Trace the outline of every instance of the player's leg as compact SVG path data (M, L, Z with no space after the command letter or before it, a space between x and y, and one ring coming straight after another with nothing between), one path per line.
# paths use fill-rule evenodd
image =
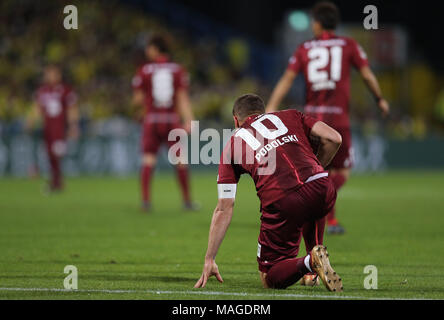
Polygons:
M176 168L177 176L182 195L184 205L184 209L189 210L194 210L196 206L192 203L190 194L189 169L187 165L180 163L176 166Z
M291 226L288 230L289 223L283 224L283 220L279 219L276 223L280 227L275 228L267 223L267 218L262 220L258 242L259 242L257 255L257 259L262 283L265 288L284 289L296 283L299 279L312 270L309 264L310 259L309 255L302 258L296 258L298 254L301 237L301 227L297 225ZM262 210L263 218L268 216L267 211ZM273 216L273 211L269 213Z
M183 152L184 145L182 144L180 139L188 139L187 134L182 128L180 123L172 124L169 131L165 133L165 137L164 139L170 148L177 148L175 156L177 157L178 163L176 166L176 172L178 181L182 196L183 202L183 208L186 210L198 210L199 206L195 203L192 202L190 188L190 179L189 168L187 162L186 156L187 152ZM176 129L182 131L182 135L176 137L176 140L172 140L168 139L170 131Z
M311 251L316 245L323 244L323 237L325 228L326 218L325 216L320 219L308 222L304 224L303 229L303 235L307 254L311 252ZM300 284L304 286L314 286L319 285L319 279L318 275L314 272L310 272L305 275L301 280Z
M316 206L313 210L312 214L318 219L314 220L308 220L303 226L302 230L307 253L308 253L317 245L322 245L323 243L324 234L326 218L333 209L335 205L337 195L336 188L333 181L330 177L321 179L310 182L308 186L312 187L313 191L317 190L319 199L314 198L313 201Z
M40 139L38 131L34 130L33 130L31 134L32 144L32 150L31 148L32 156L32 162L28 170L29 176L32 178L36 178L40 175L38 163L38 150Z
M284 289L292 285L298 281L306 274L312 271L310 263L310 255L300 258L296 258L283 260L275 264L266 272L260 272L261 280L265 288Z
M350 174L350 168L345 168L335 169L331 168L329 172L330 178L338 192L348 179ZM328 226L327 232L330 234L341 234L345 232L345 230L339 223L336 217L336 210L335 205L328 214L327 217L327 228Z
M329 254L326 247L322 245L316 245L309 254L304 257L283 260L272 266L269 270L260 272L260 277L263 284L264 288L284 289L295 283L305 275L309 273L314 273L318 274L328 291L334 291L338 292L343 290L342 280L332 267L329 260Z
M338 192L346 182L348 180L353 162L352 143L351 138L351 134L350 129L346 128L338 128L338 132L342 135L342 144L340 148L329 166L329 176ZM336 211L334 206L327 216L327 233L332 234L341 234L345 232L345 230L339 223L336 216Z
M142 209L146 211L150 210L151 206L151 181L157 161L157 153L160 146L160 142L156 133L156 129L154 124L144 124L143 128L141 144L142 152L143 152L142 159L142 163L140 175L141 190L142 200Z
M310 271L310 267L305 263L311 258L297 258L302 234L301 233L302 224L298 221L287 221L288 212L275 212L282 208L277 201L272 208L262 209L262 221L259 235L257 257L261 280L264 288L270 288L283 289L297 282L302 276ZM292 196L295 197L293 192Z
M60 191L63 187L61 167L61 158L63 150L61 150L62 147L58 141L50 138L46 138L45 144L46 144L47 153L49 162L50 172L49 191Z
M336 191L330 179L325 177L309 182L293 192L288 192L288 196L277 201L268 207L262 210L262 222L259 238L258 259L259 269L261 273L261 279L265 288L285 288L293 284L310 272L316 272L324 283L329 291L342 291L342 283L339 277L332 268L328 259L328 254L325 247L319 242L323 242L322 233L317 233L317 225L320 224L334 204L336 199ZM303 230L306 238L306 246L313 249L304 258L296 258ZM306 226L306 230L302 229Z
M336 190L330 178L324 178L310 182L307 184L306 188L319 198L306 196L314 205L310 212L318 219L312 220L308 220L303 226L302 230L307 254L309 254L315 246L323 244L323 239L325 227L326 215L334 206L336 199ZM301 281L301 285L312 286L319 284L319 279L317 273L310 273L305 275Z
M53 191L61 190L62 188L62 178L60 166L60 158L57 156L52 152L48 153L49 158L50 168L51 173L50 182L50 190Z
M261 277L264 287L283 289L295 283L305 275L315 271L310 265L311 252L302 258L297 258L302 234L304 230L304 238L309 248L313 248L317 243L322 242L322 230L316 230L324 228L325 217L336 196L334 187L327 178L322 178L306 184L293 192L289 191L288 196L279 200L262 210L262 223L259 237L258 260Z
M142 204L142 209L149 211L151 204L151 192L150 188L151 184L151 180L153 175L157 159L156 154L151 153L143 154L142 161L141 176L140 180L141 184Z
M319 219L305 223L302 229L306 250L308 254L316 245L323 244L323 238L326 220L325 216Z

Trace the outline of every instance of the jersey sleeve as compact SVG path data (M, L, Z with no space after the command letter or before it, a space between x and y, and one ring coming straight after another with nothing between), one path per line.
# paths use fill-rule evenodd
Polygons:
M143 68L140 68L137 72L133 77L131 83L133 90L143 89L145 82L145 77L143 73Z
M367 56L365 52L362 48L356 41L352 40L351 41L351 62L354 67L359 70L363 67L368 65L368 61Z
M235 184L239 183L240 175L238 171L233 164L228 164L220 163L219 166L217 183L220 184Z
M219 167L217 180L218 188L218 195L219 199L228 198L235 198L237 186L242 172L239 168L234 162L231 150L233 145L233 137L224 149L221 157Z
M288 64L287 70L291 70L296 73L298 73L301 71L302 65L302 46L300 46L294 53L290 58Z
M312 128L316 122L321 121L296 110L294 110L296 121L300 121L303 130L305 135L307 138L311 148L314 154L318 154L317 153L319 146L319 141L311 136L311 132Z
M310 135L311 130L315 123L319 121L319 120L305 114L299 111L295 110L293 110L294 113L297 119L301 122L304 132L307 137L311 136Z

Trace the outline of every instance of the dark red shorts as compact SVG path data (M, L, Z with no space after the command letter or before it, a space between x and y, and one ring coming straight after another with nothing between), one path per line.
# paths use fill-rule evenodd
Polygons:
M337 153L329 165L327 169L336 169L351 168L353 165L353 154L352 145L351 132L350 128L334 128L342 135L342 143Z
M65 135L62 133L55 133L57 134L45 132L44 135L44 139L48 155L51 156L61 157L65 155L67 150L66 141Z
M266 273L277 262L291 258L295 258L298 254L299 246L302 236L302 228L305 223L320 219L327 215L334 205L336 200L336 191L334 185L328 177L324 177L319 179L309 182L294 190L289 190L286 196L267 207L262 209L261 224L260 232L258 242L257 260L259 265L259 270Z
M162 144L166 144L170 147L176 143L177 143L178 139L169 142L168 138L170 131L174 129L182 128L181 123L177 122L171 123L150 123L146 122L143 126L142 138L141 143L141 148L143 153L157 154L159 149Z

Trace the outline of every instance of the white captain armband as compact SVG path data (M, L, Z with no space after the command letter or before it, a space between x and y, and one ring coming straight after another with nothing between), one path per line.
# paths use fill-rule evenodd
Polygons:
M221 199L235 198L236 194L237 186L237 184L218 184L218 198Z

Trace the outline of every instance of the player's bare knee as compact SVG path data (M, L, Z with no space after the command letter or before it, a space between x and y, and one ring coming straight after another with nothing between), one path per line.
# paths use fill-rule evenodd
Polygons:
M142 158L143 165L151 166L155 166L157 161L157 159L155 155L151 154L144 154Z
M260 272L260 277L262 284L265 289L269 289L269 287L267 283L266 278L267 274L262 272Z
M185 169L187 168L187 164L186 166L185 162L180 162L176 165L177 169Z

